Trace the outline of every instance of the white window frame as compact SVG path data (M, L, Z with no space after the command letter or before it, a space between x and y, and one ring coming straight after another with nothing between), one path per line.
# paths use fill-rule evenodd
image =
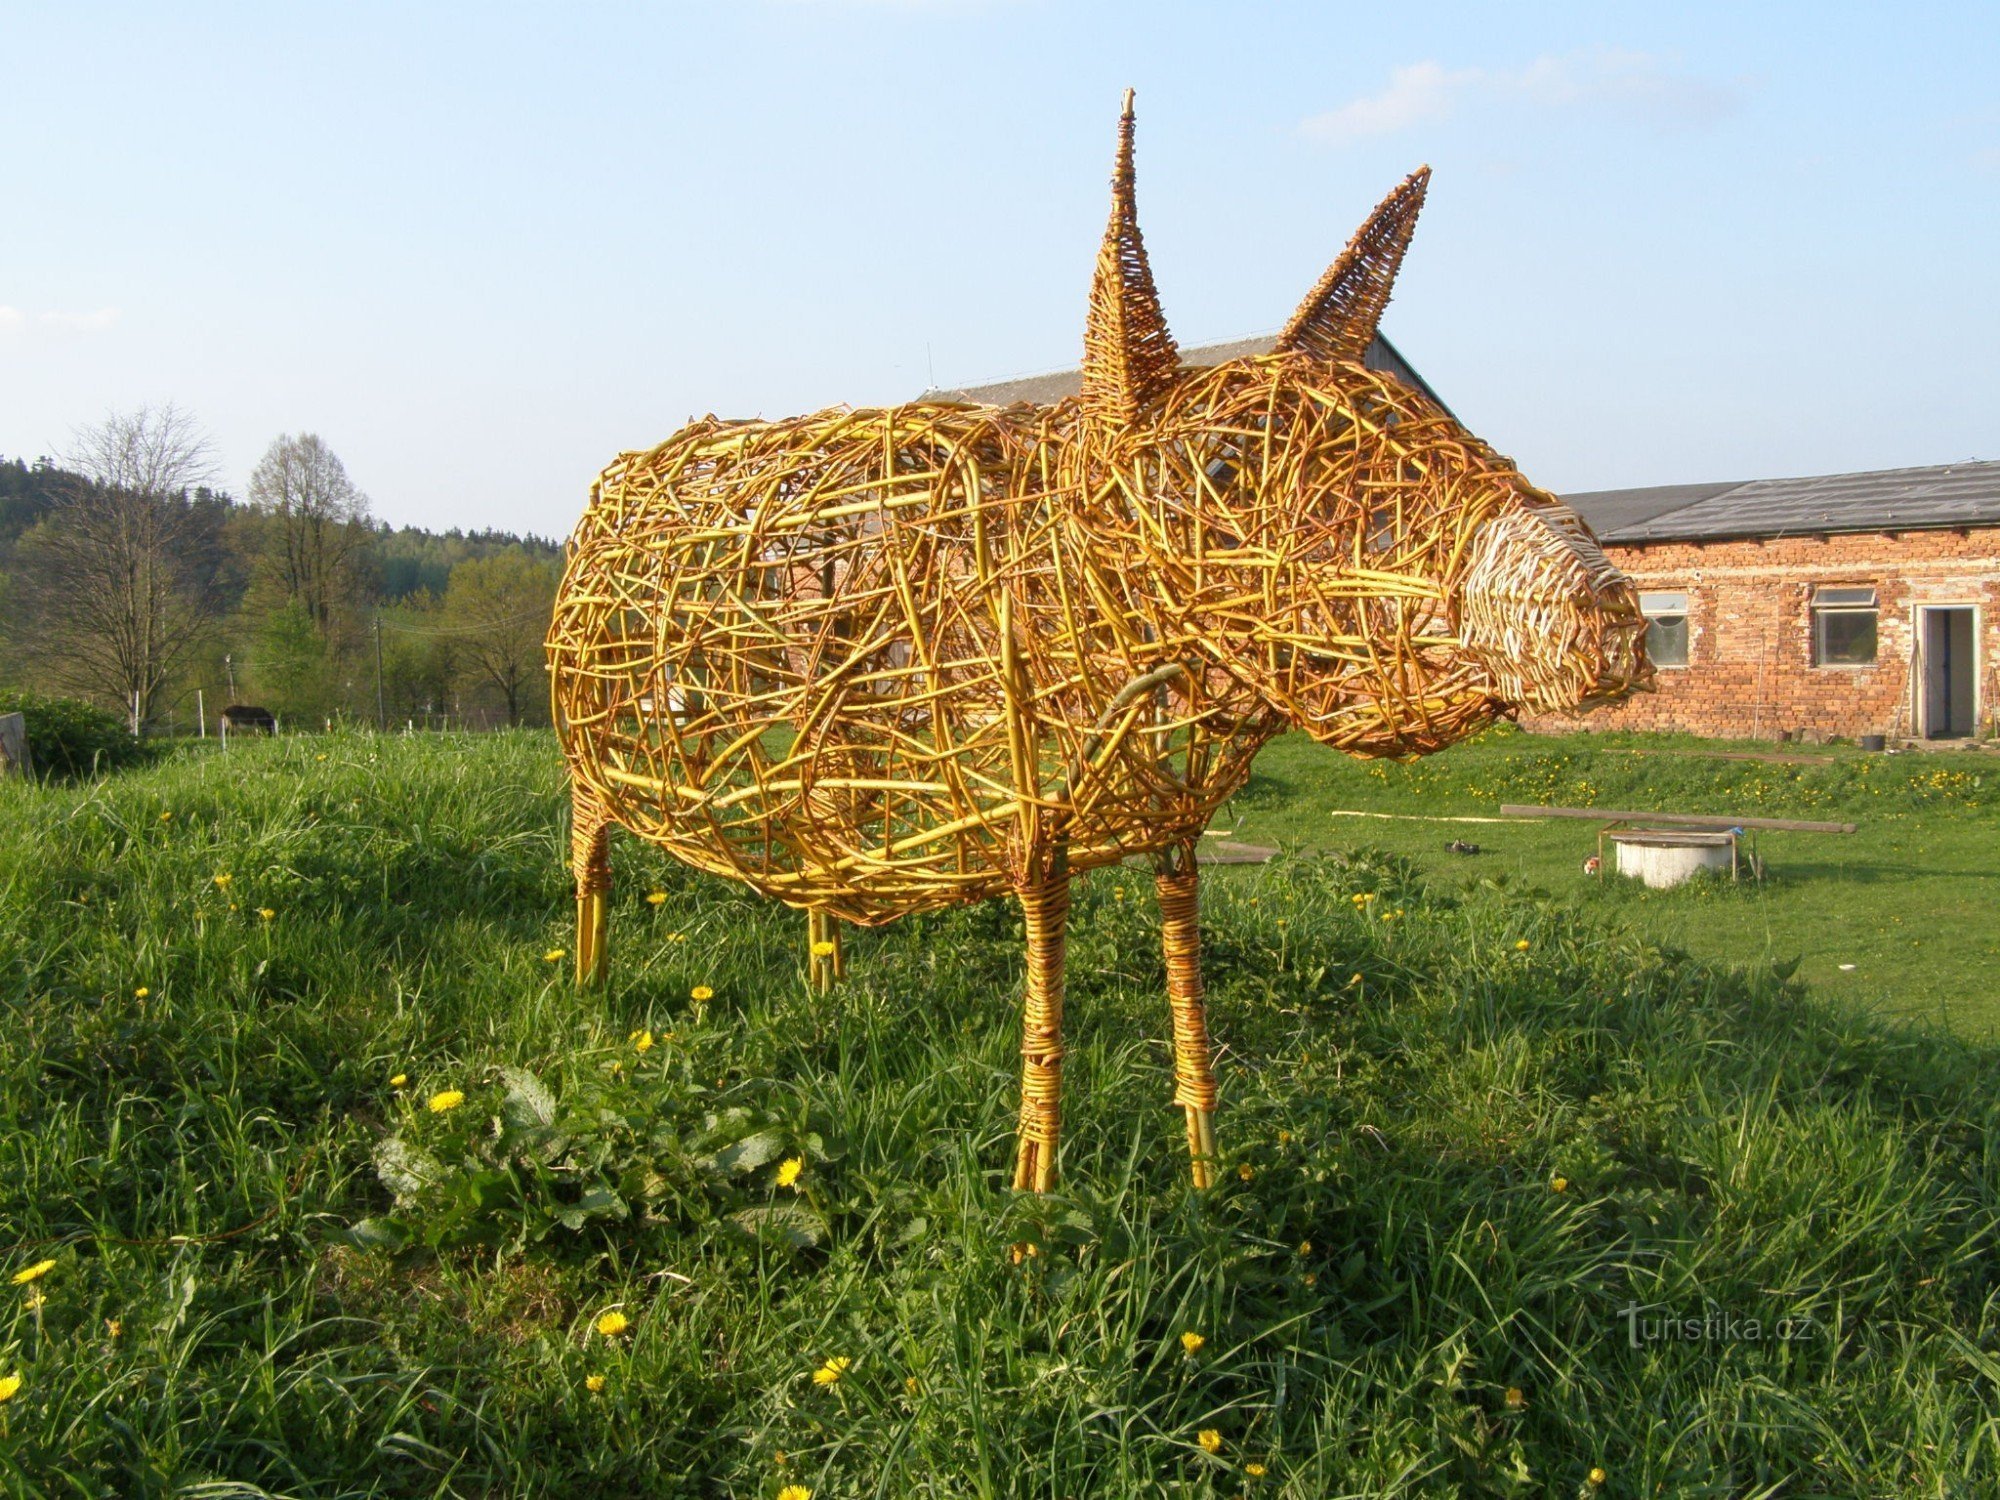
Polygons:
M1879 589L1874 585L1852 584L1815 584L1808 599L1809 665L1814 670L1855 671L1874 671L1881 663L1880 627L1882 614ZM1866 614L1873 618L1876 628L1875 653L1868 662L1835 662L1822 659L1821 615ZM1863 603L1857 598L1845 599L1836 596L1856 596L1866 594L1869 602Z
M1663 670L1686 670L1691 664L1694 640L1692 620L1692 596L1688 590L1663 590L1639 590L1640 612L1648 623L1648 632L1655 621L1680 620L1685 635L1683 660L1676 663L1663 662L1653 659L1653 665ZM1680 601L1678 608L1662 608L1648 602L1675 599Z

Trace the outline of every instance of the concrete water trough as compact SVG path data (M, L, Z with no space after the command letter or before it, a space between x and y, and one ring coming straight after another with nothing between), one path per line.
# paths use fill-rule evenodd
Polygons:
M1606 832L1605 838L1615 849L1615 868L1618 874L1641 880L1648 887L1658 889L1674 887L1699 874L1710 871L1726 871L1733 880L1738 874L1737 837L1733 831L1631 829Z
M1503 817L1588 819L1599 823L1597 856L1585 862L1585 873L1601 878L1606 872L1603 847L1608 840L1615 846L1615 872L1642 881L1651 888L1678 886L1700 871L1728 869L1733 880L1739 878L1746 864L1752 878L1762 881L1765 867L1753 844L1759 830L1817 833L1853 834L1856 824L1747 816L1736 817L1668 812L1503 804L1499 810ZM1745 855L1740 846L1748 834L1753 845ZM1668 827L1630 826L1634 823L1675 825Z

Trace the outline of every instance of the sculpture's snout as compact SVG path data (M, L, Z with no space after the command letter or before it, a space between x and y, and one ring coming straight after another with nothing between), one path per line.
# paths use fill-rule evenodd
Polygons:
M1538 713L1570 713L1651 685L1653 672L1642 647L1645 625L1633 587L1576 519L1558 506L1512 505L1483 524L1474 541L1460 603L1460 631L1466 649L1492 676L1495 696L1515 709Z

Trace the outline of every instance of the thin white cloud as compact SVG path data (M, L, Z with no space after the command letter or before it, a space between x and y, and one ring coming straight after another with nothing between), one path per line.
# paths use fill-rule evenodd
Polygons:
M25 321L25 315L18 309L4 305L0 305L0 330L18 327Z
M1394 68L1386 88L1300 122L1301 134L1335 146L1447 119L1461 110L1526 105L1545 109L1600 108L1631 114L1668 128L1707 125L1736 109L1740 101L1740 85L1695 77L1656 54L1607 48L1561 54L1545 54L1514 70L1473 67L1450 69L1430 60Z
M77 313L54 311L40 313L38 320L44 326L63 331L76 332L96 332L109 328L118 321L121 315L121 309L106 306L91 311Z

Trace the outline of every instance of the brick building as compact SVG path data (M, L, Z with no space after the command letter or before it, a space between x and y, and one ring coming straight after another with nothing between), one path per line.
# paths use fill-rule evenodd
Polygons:
M1530 728L1677 730L1718 737L1959 737L1994 734L2000 709L2000 461L1811 478L1658 487L1565 495L1639 588L1651 619L1647 642L1657 667L1657 690L1573 720L1533 720ZM1072 369L974 387L926 392L934 398L1003 405L1018 401L1055 402L1079 390L1080 375ZM1436 394L1395 347L1378 335L1364 361L1436 399ZM1187 365L1204 366L1269 351L1273 340L1263 337L1185 350Z
M1657 689L1559 727L1683 730L1710 736L1958 738L1992 733L2000 698L2000 461L1806 478L1580 493L1562 497L1595 529L1610 556L1634 580L1649 618L1648 647L1658 668Z

